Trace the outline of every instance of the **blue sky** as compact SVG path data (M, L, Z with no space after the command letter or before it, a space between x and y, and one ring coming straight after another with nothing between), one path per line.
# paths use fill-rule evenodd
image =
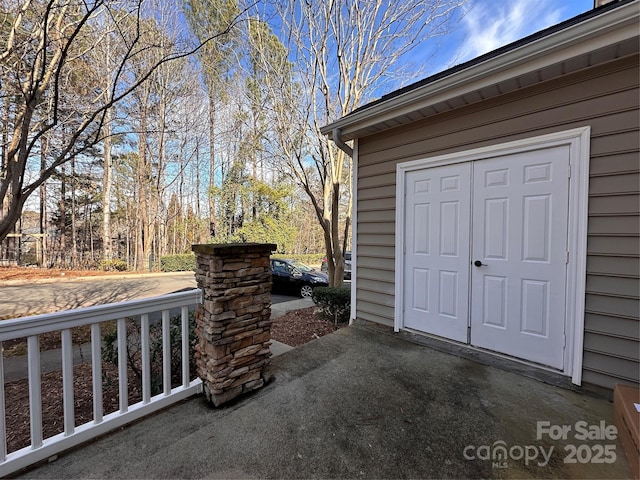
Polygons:
M538 31L580 14L593 8L594 0L472 0L463 17L452 33L440 39L437 53L428 60L430 67L426 73L430 75L488 52Z

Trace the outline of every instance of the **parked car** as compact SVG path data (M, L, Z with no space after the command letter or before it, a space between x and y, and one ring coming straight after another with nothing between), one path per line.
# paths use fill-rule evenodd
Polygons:
M344 279L351 279L351 262L352 256L350 250L345 253L345 262ZM325 256L322 261L321 268L322 273L328 271L327 261L327 257Z
M313 287L320 286L328 286L328 276L324 273L318 271L300 262L292 260L271 259L271 267L273 286L273 291L277 291L295 293L304 298L311 298Z

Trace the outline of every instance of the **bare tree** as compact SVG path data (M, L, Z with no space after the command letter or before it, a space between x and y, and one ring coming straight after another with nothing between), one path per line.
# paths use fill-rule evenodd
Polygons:
M396 86L397 77L412 78L417 72L403 72L399 59L433 37L447 32L465 0L407 0L399 3L386 0L328 0L324 2L291 0L283 3L280 13L283 27L280 37L287 39L288 57L279 59L280 65L273 65L274 57L263 56L263 61L271 64L271 71L280 73L269 77L270 94L281 101L273 110L279 134L280 155L275 158L284 173L291 175L307 194L314 207L318 221L323 228L330 283L336 286L342 285L344 270L344 251L348 248L351 217L351 179L353 174L351 158L328 141L319 131L322 126L348 113L381 93L386 85Z
M237 32L231 27L239 11L238 0L185 0L185 15L194 34L201 41L209 36L211 31L228 29L231 34L208 43L205 47L200 50L200 61L204 83L207 91L209 103L208 119L209 135L209 188L212 192L215 188L217 171L216 164L216 105L224 90L223 85L227 82L232 66L238 62L238 58L234 54L234 48L237 44ZM214 196L209 194L210 234L213 238L216 234L216 208Z
M209 42L227 34L243 13L239 13L220 31L212 31L195 46L176 43L170 51L163 50L150 39L140 34L143 20L142 0L0 0L0 14L3 20L3 39L0 48L0 98L11 98L7 140L3 148L5 152L0 174L0 204L5 205L0 220L0 241L4 240L16 223L28 198L63 164L101 142L109 110L124 101L136 90L163 64L192 54ZM119 35L126 48L114 53L115 70L110 91L104 92L97 86L89 84L72 95L67 94L69 84L82 81L82 67L91 61L89 53L109 34ZM96 20L100 15L119 16L124 11L135 27L133 35L123 33L118 30L103 31ZM68 133L54 151L50 144L48 164L41 169L39 152L44 136L63 138L55 133L64 129ZM142 54L155 49L163 52L155 62L145 65L145 70L134 78L127 74Z

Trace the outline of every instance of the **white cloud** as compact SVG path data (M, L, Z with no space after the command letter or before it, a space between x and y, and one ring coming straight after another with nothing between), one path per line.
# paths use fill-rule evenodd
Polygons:
M470 10L463 16L462 25L465 32L464 40L456 55L455 63L460 63L488 52L550 26L559 23L562 17L561 6L553 0L477 0Z

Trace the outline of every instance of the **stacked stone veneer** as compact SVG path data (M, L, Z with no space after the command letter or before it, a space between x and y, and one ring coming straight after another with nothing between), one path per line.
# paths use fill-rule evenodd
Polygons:
M198 287L203 290L203 301L196 310L196 330L198 337L195 356L198 376L203 380L204 392L208 400L217 406L264 385L269 379L267 368L270 362L271 288L270 253L276 249L276 244L207 244L191 246L196 255L196 278Z

